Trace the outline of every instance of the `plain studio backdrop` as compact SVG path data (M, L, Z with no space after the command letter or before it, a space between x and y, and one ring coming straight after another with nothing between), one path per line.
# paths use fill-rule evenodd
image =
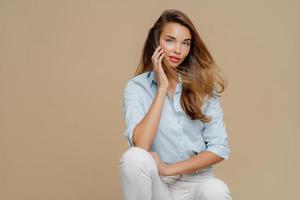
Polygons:
M80 200L123 199L118 179L120 155L128 148L123 133L125 126L122 114L122 103L123 89L137 67L147 32L163 10L173 8L181 10L190 17L219 66L226 76L229 84L222 97L226 127L228 131L231 151L229 160L215 165L215 173L230 186L233 199L254 200L278 200L299 198L299 139L299 84L299 59L300 46L299 36L300 2L295 0L279 1L144 1L49 0L34 1L0 0L0 200Z

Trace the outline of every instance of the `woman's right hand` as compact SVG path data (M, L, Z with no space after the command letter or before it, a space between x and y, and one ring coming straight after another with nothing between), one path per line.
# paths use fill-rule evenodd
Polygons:
M162 60L164 56L165 55L161 46L159 45L155 50L151 58L153 66L153 70L155 73L155 77L159 88L164 89L167 91L167 89L169 86L169 82L164 71L162 67Z

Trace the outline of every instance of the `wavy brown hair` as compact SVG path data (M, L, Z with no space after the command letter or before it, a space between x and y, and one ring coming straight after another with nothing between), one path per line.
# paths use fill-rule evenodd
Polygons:
M151 57L154 52L157 45L164 26L171 21L187 27L190 31L192 39L189 53L181 64L177 68L171 67L164 58L162 65L165 72L171 75L174 79L178 80L178 73L180 73L182 80L182 84L181 105L185 113L193 120L197 120L199 119L203 122L208 122L212 119L204 114L201 108L206 97L210 98L214 95L220 97L226 86L227 82L223 76L222 72L216 64L214 60L190 19L182 12L174 9L164 11L155 23L149 30L144 45L140 62L138 67L135 72L134 76L152 70L152 62Z

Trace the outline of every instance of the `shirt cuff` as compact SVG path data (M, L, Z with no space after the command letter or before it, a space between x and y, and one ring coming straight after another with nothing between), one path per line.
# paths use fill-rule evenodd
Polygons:
M229 146L221 145L211 145L210 147L209 145L205 151L209 151L214 153L223 158L226 160L230 159L229 158L229 155L230 151L228 147Z

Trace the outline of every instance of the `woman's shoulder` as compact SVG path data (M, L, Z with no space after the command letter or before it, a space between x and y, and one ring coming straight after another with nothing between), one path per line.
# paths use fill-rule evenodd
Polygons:
M150 72L149 71L145 71L147 72L144 72L131 78L128 82L130 81L135 82L142 82L143 83L146 79L147 81L147 77Z
M125 90L129 90L131 89L135 90L147 88L149 84L148 76L149 72L150 71L147 71L133 77L127 81L125 88Z

